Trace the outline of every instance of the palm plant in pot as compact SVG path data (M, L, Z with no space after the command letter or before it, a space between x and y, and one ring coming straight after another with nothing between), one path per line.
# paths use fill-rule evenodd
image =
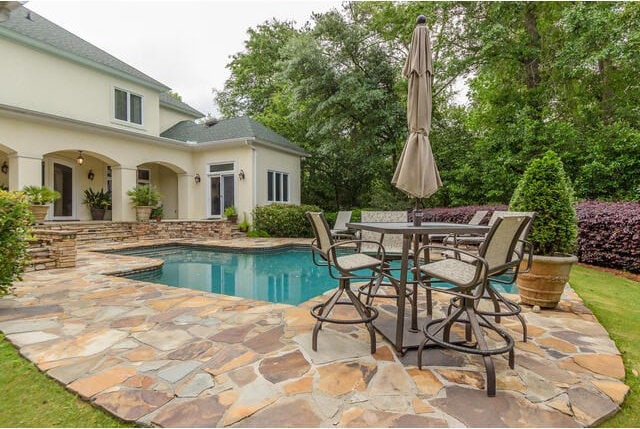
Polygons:
M149 221L152 209L158 204L161 197L160 193L156 189L153 185L139 185L126 192L136 210L136 217L138 221Z
M89 188L84 191L85 196L83 202L83 204L87 205L91 212L92 220L103 220L107 208L111 203L111 192L109 191L105 192L102 188L98 191L95 191L91 188Z
M569 276L572 265L577 262L577 257L573 254L577 247L577 217L574 205L573 188L564 170L562 162L556 153L549 149L542 158L534 159L524 173L510 201L510 211L535 211L536 215L528 239L533 247L533 261L530 271L522 273L516 278L522 303L548 308L554 308L559 301Z
M25 186L23 189L23 193L25 194L30 205L31 211L33 212L36 223L42 223L46 217L51 203L52 203L61 197L61 193L44 186Z

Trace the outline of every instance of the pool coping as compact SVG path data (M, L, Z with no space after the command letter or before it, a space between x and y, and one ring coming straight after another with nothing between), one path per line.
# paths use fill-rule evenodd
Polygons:
M623 363L615 344L575 293L568 287L558 310L535 313L525 308L531 338L526 344L518 340L518 324L505 319L503 326L516 337L516 370L509 370L502 357L497 357L498 396L488 399L482 387L484 378L482 366L476 359L447 351L429 355L430 364L420 372L409 354L398 357L380 335L376 354L368 354L368 332L359 326L323 326L318 352L313 352L308 341L314 321L307 310L317 299L296 306L263 302L113 277L114 265L129 269L146 265L154 259L104 254L85 249L78 252L78 267L28 273L16 287L16 296L0 298L0 331L39 369L68 388L120 418L142 425L171 426L253 426L288 425L309 427L360 426L500 426L517 427L528 421L537 426L593 426L618 410L626 394ZM226 247L277 245L290 240L238 240L222 244ZM184 242L196 240L159 240L145 244ZM198 244L221 242L217 240L197 240ZM132 242L123 247L140 247Z

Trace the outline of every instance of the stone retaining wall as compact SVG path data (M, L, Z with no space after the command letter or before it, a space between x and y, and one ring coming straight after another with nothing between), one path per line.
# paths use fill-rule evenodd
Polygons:
M75 267L76 262L76 247L88 247L113 243L123 243L142 242L146 240L191 238L214 239L230 239L232 235L232 225L226 221L196 220L183 221L175 220L168 220L159 222L152 221L148 222L72 222L66 223L48 222L40 225L32 231L36 239L32 243L30 249L32 260L30 271L57 268Z
M32 255L32 263L28 270L40 270L56 268L67 268L76 266L76 258L77 254L76 245L76 233L72 231L61 231L36 229L32 231L36 239L30 247Z

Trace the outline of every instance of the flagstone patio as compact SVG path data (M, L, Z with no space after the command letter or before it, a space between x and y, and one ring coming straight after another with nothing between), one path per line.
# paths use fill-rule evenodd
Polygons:
M376 354L369 354L368 332L360 326L326 324L320 333L318 353L311 351L310 331L315 321L307 311L317 299L297 307L145 283L107 275L116 272L148 268L158 264L157 260L79 250L76 268L31 272L17 285L16 295L0 299L0 329L28 360L72 391L121 418L142 425L173 426L302 427L493 427L568 427L596 425L617 411L627 392L623 362L615 345L598 321L568 287L559 309L537 313L526 310L530 341L523 343L517 321L502 320L516 340L516 368L511 371L504 356L495 357L498 393L495 398L486 397L484 367L477 357L434 349L425 352L423 371L417 369L415 351L399 357L380 335ZM265 239L242 239L207 242L216 246L257 247L280 245L301 240ZM440 310L447 298L436 295Z

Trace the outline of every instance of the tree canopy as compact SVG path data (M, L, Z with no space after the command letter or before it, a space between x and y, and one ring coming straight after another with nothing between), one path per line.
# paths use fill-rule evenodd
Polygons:
M640 88L636 76L640 60L640 2L353 2L328 12L313 15L311 23L300 29L290 22L269 21L249 31L244 51L235 54L228 65L232 75L215 98L224 116L248 115L304 147L312 156L303 164L303 201L329 209L354 207L405 208L413 203L389 183L407 135L406 110L407 83L401 72L417 15L424 14L431 31L434 59L433 116L430 138L444 187L423 203L431 205L464 205L508 202L528 162L551 149L559 155L580 199L639 200L640 194ZM462 81L468 93L458 94Z

